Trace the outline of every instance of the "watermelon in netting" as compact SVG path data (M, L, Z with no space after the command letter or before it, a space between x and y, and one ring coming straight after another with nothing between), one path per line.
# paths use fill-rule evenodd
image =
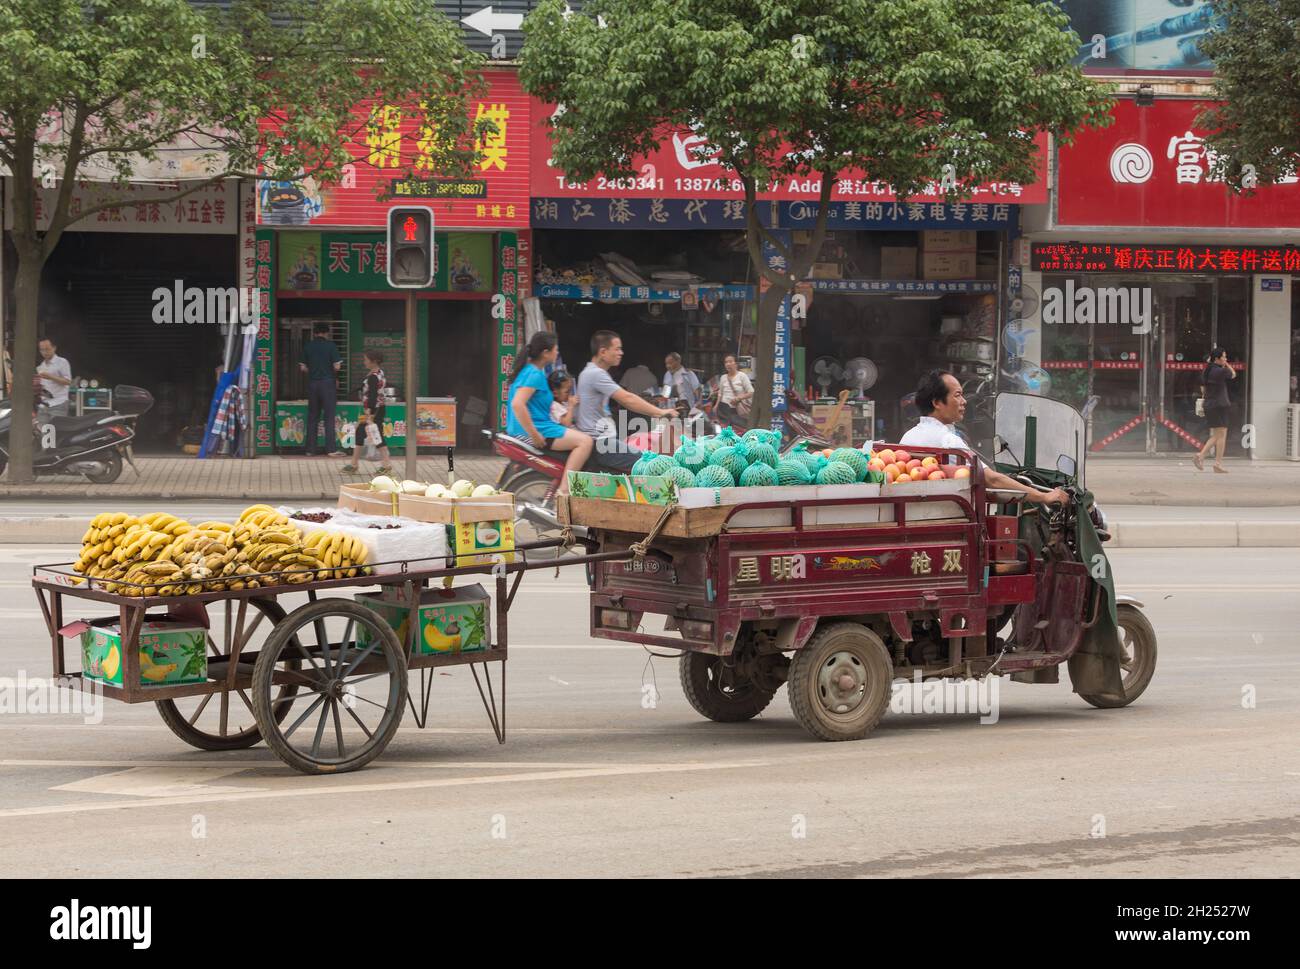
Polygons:
M673 458L666 455L655 455L647 461L643 474L654 476L663 476L667 474L670 469L677 466Z
M836 461L829 461L817 474L815 483L824 485L849 484L856 482L856 476L852 467L844 462Z
M747 461L731 447L721 447L709 457L709 465L726 469L733 479L737 481L748 465Z
M779 479L776 471L766 463L756 462L745 469L740 478L739 484L744 487L771 487L779 484Z
M770 445L762 443L755 443L750 446L749 457L750 464L760 463L764 464L773 469L777 467L779 459L777 453Z
M668 470L664 476L673 479L679 488L688 488L695 487L695 483L696 475L690 470L679 465L675 465Z
M682 444L675 453L674 460L679 466L694 474L707 465L710 452L703 446L698 443L689 441Z
M632 468L630 474L634 476L642 476L648 474L647 467L651 460L659 456L647 453L642 455L635 463Z
M849 465L855 473L855 480L860 481L865 477L868 470L868 461L864 453L857 449L846 447L842 447L833 451L830 457L830 461L839 461Z
M778 478L779 484L784 486L805 485L812 483L812 474L808 467L802 462L794 459L784 459L779 461L775 469Z
M818 462L820 457L804 449L797 449L791 453L790 457L804 464L806 468L815 473L819 468Z
M708 465L696 475L695 487L712 488L727 488L735 486L735 479L726 468L715 465Z

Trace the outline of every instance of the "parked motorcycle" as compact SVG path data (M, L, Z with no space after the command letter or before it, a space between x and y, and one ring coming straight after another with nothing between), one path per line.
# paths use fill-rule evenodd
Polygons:
M58 474L83 475L94 484L111 484L121 476L124 462L134 465L131 445L136 435L136 420L153 405L153 397L146 389L120 384L114 390L115 412L107 415L97 413L83 416L35 416L33 427L37 446L33 458L33 469L36 474ZM10 430L14 420L10 402L0 402L0 474L8 465Z

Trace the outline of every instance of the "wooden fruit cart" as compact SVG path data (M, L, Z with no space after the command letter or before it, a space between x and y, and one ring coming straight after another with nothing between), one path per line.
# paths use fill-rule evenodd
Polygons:
M63 686L95 691L127 703L155 703L164 722L184 741L203 750L235 750L251 747L263 739L286 764L308 775L357 770L379 755L392 739L409 705L418 727L426 726L433 682L439 668L468 665L496 738L504 743L509 610L525 572L591 562L595 558L627 558L629 553L557 556L564 541L556 539L520 545L510 562L456 566L454 557L385 563L396 570L378 574L319 578L289 585L287 572L262 575L260 589L222 589L181 596L145 596L143 586L82 577L68 563L34 566L32 582L50 635L53 671ZM494 579L494 636L482 651L427 653L419 649L421 592L448 579L478 575ZM204 628L208 651L206 677L201 683L142 685L139 640L146 621L166 617ZM121 686L68 669L64 650L92 623L116 622L121 633ZM379 613L349 598L321 595L376 587L401 588L408 610L404 643ZM103 604L106 615L69 617L70 601ZM306 592L307 602L289 611L279 602L283 595ZM418 690L411 691L407 675L415 669L421 674ZM499 684L494 687L489 664L500 663Z

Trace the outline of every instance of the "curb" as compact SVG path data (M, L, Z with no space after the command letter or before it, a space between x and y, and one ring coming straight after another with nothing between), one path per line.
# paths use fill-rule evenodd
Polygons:
M1110 548L1189 548L1222 547L1256 548L1273 547L1300 548L1300 520L1264 521L1187 521L1129 521L1112 524ZM0 517L0 544L76 545L89 526L90 517L55 516L51 517Z

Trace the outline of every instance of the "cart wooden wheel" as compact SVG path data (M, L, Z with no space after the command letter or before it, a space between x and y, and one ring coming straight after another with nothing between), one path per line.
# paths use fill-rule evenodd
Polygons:
M882 640L868 628L858 623L843 622L821 626L803 649L796 652L791 663L787 684L792 711L801 725L816 738L829 741L855 740L864 737L877 725L889 706L893 671L889 654Z
M406 705L407 673L405 654L394 632L376 612L348 599L322 599L299 608L279 623L257 656L253 676L253 707L264 739L280 758L296 770L312 774L350 772L363 766L383 751L399 726ZM281 685L298 685L298 705L291 717L279 716L276 698Z
M720 656L685 650L680 658L679 674L683 692L691 706L704 717L719 722L742 722L757 716L772 700L774 692L765 689L723 662Z
M1079 694L1085 701L1098 708L1118 708L1128 705L1142 695L1152 679L1156 664L1157 652L1155 631L1143 613L1135 607L1127 604L1120 604L1117 609L1120 642L1124 655L1120 662L1122 674L1122 695Z
M245 749L261 741L248 689L218 691L189 698L157 701L156 706L163 720L178 737L196 748L215 751ZM237 640L242 639L241 657L250 657L240 663L251 673L254 655L286 614L275 600L258 598L232 598L205 602L209 620L208 639L209 676L225 676L227 659ZM288 714L298 687L292 683L279 686L275 708L280 719Z

